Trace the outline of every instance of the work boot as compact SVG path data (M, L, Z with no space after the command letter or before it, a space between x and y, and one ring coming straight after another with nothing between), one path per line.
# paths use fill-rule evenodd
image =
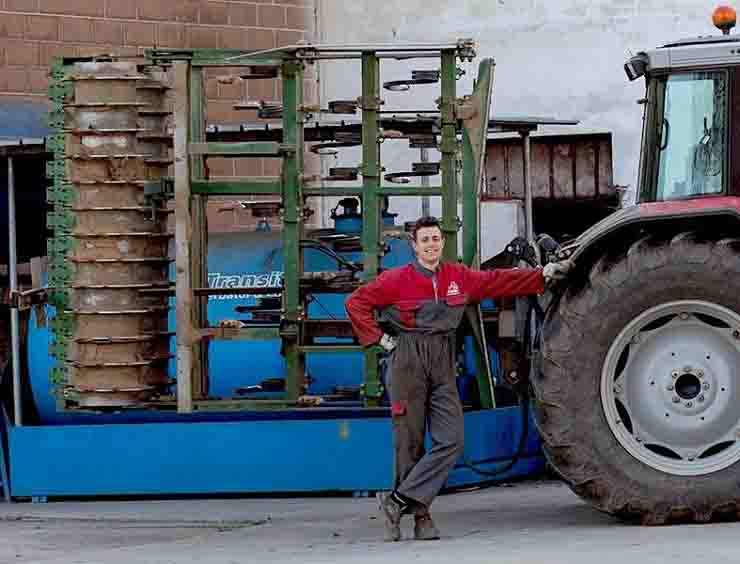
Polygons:
M399 541L401 538L400 521L403 513L403 507L401 506L392 499L389 493L378 492L376 496L379 504L379 508L384 519L387 536L387 540L392 541Z
M428 512L420 514L416 514L415 517L414 536L415 540L436 540L440 539L440 533L435 524L430 514Z

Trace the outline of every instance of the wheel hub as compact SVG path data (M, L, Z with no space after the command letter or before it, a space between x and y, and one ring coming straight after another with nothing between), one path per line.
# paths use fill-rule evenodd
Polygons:
M660 305L641 314L628 324L615 340L606 356L602 373L601 394L605 416L613 433L622 446L637 459L658 470L676 475L702 475L722 469L740 460L740 388L734 379L735 367L740 364L740 316L724 307L707 302L691 301L678 301Z
M692 400L701 394L701 382L698 376L692 372L687 372L683 374L676 380L675 387L676 394L683 400Z

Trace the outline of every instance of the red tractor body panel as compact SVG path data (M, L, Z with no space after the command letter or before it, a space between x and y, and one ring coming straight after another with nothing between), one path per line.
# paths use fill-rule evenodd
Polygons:
M620 238L619 232L657 225L662 222L673 222L677 220L700 220L704 218L717 217L732 218L738 222L738 233L740 233L740 196L713 196L709 197L639 204L620 209L596 224L579 236L573 243L564 245L563 249L567 251L567 256L577 259L606 244L614 237Z
M715 211L719 212L730 210L740 214L740 197L736 196L709 197L683 200L677 200L639 204L637 207L642 217L650 217L668 215L680 215L696 213L702 213Z

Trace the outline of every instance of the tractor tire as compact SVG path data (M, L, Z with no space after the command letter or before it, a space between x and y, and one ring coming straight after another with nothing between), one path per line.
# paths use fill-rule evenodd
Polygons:
M603 256L592 268L585 282L566 290L549 309L542 330L542 363L532 378L535 400L535 418L548 460L574 492L604 512L647 525L680 522L702 522L738 519L740 512L740 373L735 374L740 363L740 239L705 241L685 232L666 241L644 237L619 256Z

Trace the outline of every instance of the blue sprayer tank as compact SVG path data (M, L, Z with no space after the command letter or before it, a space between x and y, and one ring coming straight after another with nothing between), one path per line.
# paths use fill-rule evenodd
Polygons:
M282 233L277 230L268 230L263 223L257 231L213 234L209 235L208 270L209 287L268 287L280 285L283 273ZM285 377L285 362L280 353L280 339L257 341L212 341L209 346L209 396L216 398L238 397L236 389L256 385L267 379ZM39 409L42 423L52 419L57 409L55 400L50 393L52 386L49 377L54 362L49 353L50 333L48 326L38 326L34 317L29 325L28 340L29 371L35 400ZM362 381L362 356L357 353L336 353L329 355L307 354L307 371L312 379L307 394L328 394L337 386L358 386ZM224 295L210 297L208 303L209 325L213 326L225 319L237 319L248 320L248 314L237 313L234 308L239 305L255 305L256 297ZM321 294L309 305L309 316L316 318L346 318L344 307L345 294ZM389 250L382 262L384 269L400 266L413 260L413 252L408 241L396 238L386 240ZM307 272L337 270L335 261L316 250L306 249L304 253L304 267ZM359 231L361 224L356 217L340 215L336 220L338 233L354 233ZM394 214L384 213L384 224L392 227ZM342 253L349 260L361 260L360 253ZM174 332L175 324L173 306L170 312L170 329ZM175 378L175 363L172 359L169 368L170 377ZM174 353L175 345L173 337L170 350ZM48 313L53 316L53 308L48 308Z

